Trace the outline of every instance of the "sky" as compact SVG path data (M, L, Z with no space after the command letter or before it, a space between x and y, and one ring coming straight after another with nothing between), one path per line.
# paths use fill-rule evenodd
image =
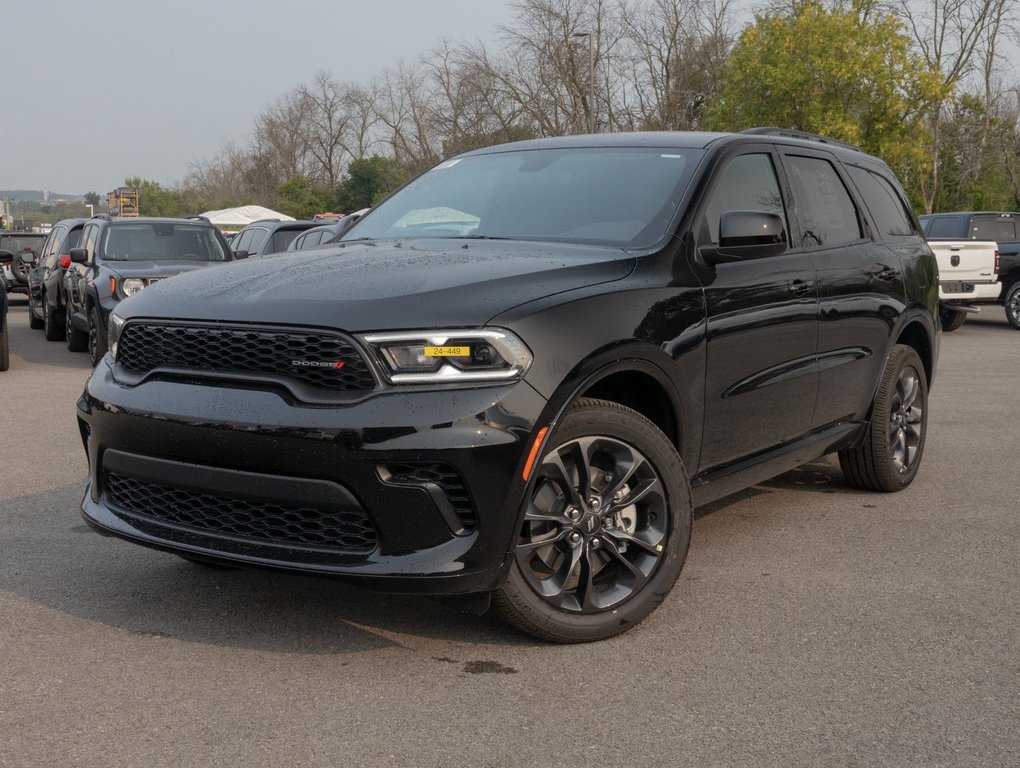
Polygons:
M339 79L364 83L402 59L409 62L446 39L496 42L498 25L511 22L514 14L508 3L491 0L207 0L0 0L0 29L3 39L2 98L0 109L0 189L38 189L74 194L112 191L129 176L140 176L169 186L184 180L189 164L214 157L227 139L245 144L261 109L324 69Z
M71 194L111 191L133 175L171 186L183 181L191 163L208 161L228 141L246 144L260 110L324 69L337 78L362 83L402 60L411 62L446 39L497 44L499 25L512 22L515 10L503 0L50 0L0 0L0 29L5 63L0 73L4 93L0 108L0 189L39 189ZM1014 73L1020 72L1020 54L1010 50Z

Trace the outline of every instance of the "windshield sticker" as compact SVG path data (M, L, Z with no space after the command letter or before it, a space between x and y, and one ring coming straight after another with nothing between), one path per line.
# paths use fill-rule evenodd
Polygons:
M459 163L462 159L459 158L445 161L436 166L433 170L442 170L450 168Z
M684 159L685 155L675 154L660 154L660 158L673 159Z

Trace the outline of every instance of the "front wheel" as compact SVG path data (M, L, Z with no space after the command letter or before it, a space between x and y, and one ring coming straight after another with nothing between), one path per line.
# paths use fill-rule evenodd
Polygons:
M55 316L47 296L44 294L42 299L43 313L43 325L44 337L49 341L58 341L65 338L65 329L63 324Z
M495 609L507 622L532 635L552 642L575 643L600 640L622 633L644 619L665 599L681 572L690 540L692 505L689 477L673 444L654 424L635 411L612 402L581 398L567 411L536 468L506 584L492 596Z
M951 332L960 328L964 323L967 317L967 313L962 311L956 310L940 305L938 311L941 325L944 332Z
M1007 293L1004 302L1006 319L1014 329L1020 330L1020 281L1016 281L1012 286Z
M871 419L865 438L859 447L839 452L839 458L844 477L849 484L860 489L888 492L899 491L909 485L915 477L922 457L926 434L927 414L927 383L925 370L915 350L906 345L896 345L889 357L873 404Z
M68 304L65 308L65 318L64 322L65 330L65 340L68 350L72 352L80 352L86 350L88 342L88 334L81 331L73 325L71 308Z
M107 349L107 345L105 333L101 323L101 319L98 307L94 306L89 310L89 320L88 349L91 363L95 367L106 353Z

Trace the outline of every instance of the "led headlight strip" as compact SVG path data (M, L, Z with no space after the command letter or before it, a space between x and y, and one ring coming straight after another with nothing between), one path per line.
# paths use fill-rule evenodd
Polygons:
M513 380L522 376L532 364L533 356L522 341L510 332L503 329L472 330L466 329L446 329L370 334L360 337L372 350L386 377L393 384L449 383L470 382L496 382Z

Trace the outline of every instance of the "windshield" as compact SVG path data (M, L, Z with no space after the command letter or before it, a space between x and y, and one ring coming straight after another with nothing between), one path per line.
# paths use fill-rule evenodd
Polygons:
M497 238L602 244L623 247L637 247L654 244L664 235L702 151L689 149L600 148L509 151L449 160L428 171L365 216L342 240L424 238Z
M102 254L105 259L138 261L149 260L225 261L230 258L213 228L206 226L165 222L141 222L126 224L119 223L107 228L102 245Z

